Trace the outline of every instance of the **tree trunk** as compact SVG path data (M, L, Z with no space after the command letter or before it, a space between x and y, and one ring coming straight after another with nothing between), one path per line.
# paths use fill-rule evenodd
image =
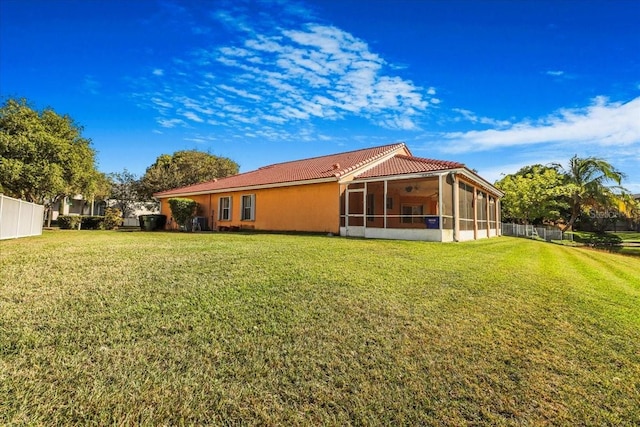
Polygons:
M48 205L46 209L47 215L47 225L45 225L49 228L51 227L51 223L52 219L53 210L51 205Z

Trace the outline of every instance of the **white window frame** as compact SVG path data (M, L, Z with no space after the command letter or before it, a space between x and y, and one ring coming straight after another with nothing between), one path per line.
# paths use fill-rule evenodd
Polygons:
M242 195L241 221L255 221L255 194L249 194L247 195ZM248 201L248 206L247 204Z
M231 221L232 215L232 196L219 197L219 202L218 221ZM223 204L225 200L228 201L228 207L224 207ZM225 216L225 211L227 215Z

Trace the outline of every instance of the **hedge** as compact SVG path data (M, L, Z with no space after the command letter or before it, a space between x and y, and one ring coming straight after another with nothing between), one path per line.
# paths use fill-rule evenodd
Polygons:
M120 217L117 221L112 217L114 216L110 211L108 216L95 216L63 215L57 217L57 222L60 229L78 229L78 224L80 224L80 228L86 230L105 230L114 229L123 223Z

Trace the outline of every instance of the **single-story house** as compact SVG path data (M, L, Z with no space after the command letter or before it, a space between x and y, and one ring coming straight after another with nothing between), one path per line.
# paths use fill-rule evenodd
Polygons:
M338 234L344 236L434 241L464 241L500 235L500 199L504 194L462 163L414 157L404 142L388 145L270 165L252 171L207 182L161 192L154 195L160 201L162 214L172 217L168 200L177 197L194 199L198 204L198 213L206 228L217 230L253 229L258 230L318 232Z
M81 194L64 197L53 204L51 212L53 222L61 215L68 215L73 216L78 215L101 216L105 215L105 210L109 207L113 208L118 206L118 201L114 199L110 199L105 201L99 200L87 200ZM138 216L143 215L160 213L158 209L153 203L144 202L133 202L131 205L131 211L124 221L124 226L139 226Z

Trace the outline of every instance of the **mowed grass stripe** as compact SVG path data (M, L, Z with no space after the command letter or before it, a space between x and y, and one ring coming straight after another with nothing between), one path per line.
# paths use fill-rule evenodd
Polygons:
M525 240L503 238L458 244L366 240L290 235L81 232L46 232L44 237L0 243L0 333L0 396L0 423L61 424L134 424L229 423L306 425L311 424L419 424L442 425L601 424L633 425L640 423L638 406L640 375L638 296L638 259Z

